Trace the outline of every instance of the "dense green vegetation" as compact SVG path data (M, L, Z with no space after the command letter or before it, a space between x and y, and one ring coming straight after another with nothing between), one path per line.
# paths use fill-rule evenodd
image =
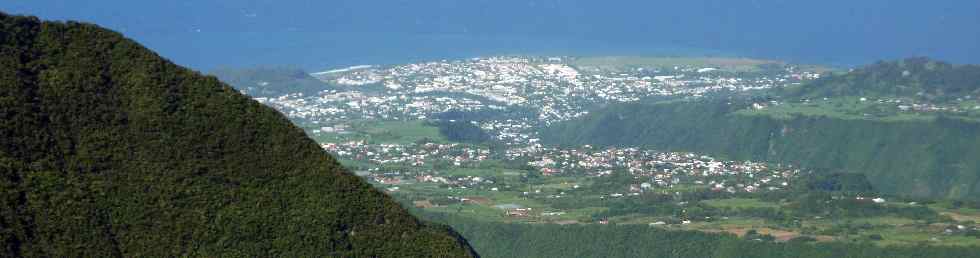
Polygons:
M925 58L912 58L903 60L888 62L881 62L846 73L827 76L816 81L797 87L788 89L783 93L788 96L813 98L820 97L860 96L892 96L915 97L932 101L946 101L958 98L980 97L980 71L980 66L972 65L955 65Z
M811 174L807 177L803 179L806 190L813 191L842 192L844 193L870 195L875 193L874 189L868 180L866 175L857 173L824 173L820 174Z
M715 234L687 231L676 231L643 225L576 225L530 224L488 222L457 216L438 214L424 214L425 218L450 224L474 244L475 248L486 257L716 257L880 257L884 258L913 257L980 257L975 248L967 247L894 246L882 247L871 244L873 238L860 239L850 243L814 243L812 238L802 237L783 243L771 242L772 236L753 231L740 238L730 234Z
M276 97L290 93L302 93L306 95L314 95L321 91L331 89L332 87L311 76L306 72L300 69L295 68L275 67L256 67L258 68L238 69L224 68L210 72L223 81L253 97Z
M890 121L871 119L850 119L824 115L808 115L796 114L780 117L741 111L747 109L752 102L725 99L649 104L630 104L616 105L593 113L580 120L565 123L550 127L542 135L546 142L574 145L585 144L627 146L643 146L668 150L697 151L734 159L768 161L795 164L820 173L848 172L864 174L875 189L887 194L976 199L980 194L980 151L980 123L969 120L939 115L929 119Z
M176 66L119 34L89 24L40 22L37 18L0 15L0 229L0 257L97 257L148 256L341 257L474 256L465 241L446 227L420 222L388 197L344 169L284 117L213 78Z
M438 127L440 134L444 136L449 140L454 142L477 143L482 143L490 140L491 136L477 126L467 121L441 120L431 122L431 125Z

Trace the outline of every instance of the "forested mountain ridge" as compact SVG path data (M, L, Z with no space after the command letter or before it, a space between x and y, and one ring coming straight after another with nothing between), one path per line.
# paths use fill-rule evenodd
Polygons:
M967 96L974 97L980 94L980 66L974 65L955 65L927 58L922 57L891 61L883 61L842 74L833 74L795 88L786 89L787 96L816 98L823 97L858 96L897 97L912 97L927 100L945 100Z
M90 24L43 22L31 17L0 15L0 229L0 257L234 256L286 257L460 257L477 256L463 239L447 227L422 223L391 199L348 172L281 114L240 94L216 79L179 67L121 35Z
M217 70L210 72L223 81L249 95L255 97L276 97L287 94L296 93L302 93L308 95L314 95L321 91L331 89L332 87L311 76L306 72L300 69L295 68L277 67L254 67L256 68L236 69L226 68Z

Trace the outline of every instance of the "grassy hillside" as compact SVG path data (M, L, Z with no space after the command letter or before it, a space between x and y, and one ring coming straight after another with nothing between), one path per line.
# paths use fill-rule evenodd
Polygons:
M748 108L748 104L740 104L735 101L706 101L651 104L632 104L613 106L579 120L553 126L542 133L546 142L575 145L580 144L643 146L661 149L703 152L735 159L746 159L796 164L821 172L856 172L866 174L875 188L885 193L906 195L975 199L980 198L980 143L980 123L940 115L929 119L908 119L891 121L882 119L854 119L832 116L798 114L777 116L742 111Z
M89 24L41 22L35 18L0 15L0 229L0 257L158 257L162 256L323 257L475 257L465 241L447 227L423 224L382 193L346 171L285 117L242 95L216 79L174 65L119 34Z
M858 96L875 97L910 97L935 102L943 102L958 98L976 99L980 93L980 66L972 65L955 65L926 58L911 58L902 60L878 63L857 69L847 73L830 75L813 82L794 88L789 88L784 92L787 96L812 98L823 97Z

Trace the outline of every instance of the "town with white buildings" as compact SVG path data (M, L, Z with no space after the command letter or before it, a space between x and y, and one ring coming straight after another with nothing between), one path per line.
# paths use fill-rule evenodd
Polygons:
M279 110L298 123L307 125L312 135L346 133L348 121L423 121L435 119L445 112L516 114L478 119L469 122L491 135L495 148L489 148L484 144L449 143L400 143L374 142L356 139L321 142L323 148L343 160L352 160L368 167L361 173L380 183L428 182L453 185L463 180L467 184L488 182L471 178L442 178L432 164L444 164L450 167L477 167L489 159L511 164L520 164L545 176L601 177L616 171L626 171L638 179L638 190L667 189L681 185L695 185L725 192L750 192L780 190L790 184L788 179L800 172L792 167L772 167L768 164L748 161L722 161L699 154L663 152L633 148L613 148L599 149L588 146L572 149L542 145L537 134L541 127L583 116L592 109L612 103L637 102L652 98L696 98L722 91L737 92L783 87L819 78L819 74L788 65L755 73L735 73L708 66L629 67L621 69L591 69L578 67L567 57L490 57L461 60L427 62L392 66L359 66L311 74L316 78L336 87L311 96L298 93L257 100Z
M812 172L791 165L747 160L727 160L698 153L661 151L634 147L556 146L542 142L541 130L557 123L579 118L607 105L619 103L637 103L705 98L717 94L748 92L798 85L821 77L820 72L784 64L737 70L705 63L649 66L590 67L569 57L510 57L439 61L387 66L358 66L310 74L331 87L317 92L294 93L254 99L285 114L351 171L407 204L429 212L472 213L485 219L518 222L566 224L586 223L605 224L628 223L714 232L723 231L746 220L759 219L731 207L750 207L747 211L771 217L782 204L777 200L763 200L759 197L794 194ZM965 100L944 106L896 98L859 97L808 99L796 101L759 101L744 112L764 112L845 106L881 106L886 112L968 112L980 109L976 104ZM610 213L613 203L632 203L666 199L665 209L676 209L673 214ZM485 134L479 141L452 140L440 125L444 122L461 123ZM878 196L833 196L832 202L851 201L879 206L916 207L916 202L902 203ZM972 232L966 225L945 229L944 237ZM807 219L823 228L834 228L835 223L818 216ZM706 209L722 213L717 218L693 212ZM766 220L755 226L781 227L779 223ZM743 218L726 222L729 214Z
M658 68L645 68L641 67L612 70L589 69L588 73L564 61L569 58L490 57L463 60L430 62L384 67L360 66L317 73L311 75L339 88L320 92L313 96L296 93L273 98L258 98L260 102L275 107L294 120L320 124L331 124L354 120L402 121L407 120L427 120L447 111L517 113L520 117L514 118L481 120L479 126L494 134L500 140L516 144L530 144L535 140L534 129L583 116L593 109L612 103L636 102L654 98L698 98L712 93L760 90L797 84L803 81L819 78L820 74L789 66L753 73L725 72L717 68L696 66L677 66Z
M790 166L749 161L728 161L694 153L665 152L635 148L562 147L544 145L538 135L541 128L588 114L592 110L613 103L640 102L650 100L699 98L719 92L740 92L783 87L819 78L819 74L787 65L754 72L731 72L718 67L689 65L646 67L626 67L615 69L582 67L567 57L490 57L461 60L428 62L390 66L359 66L310 74L333 87L310 96L298 93L256 100L275 108L306 129L328 151L361 176L391 192L409 191L418 185L432 185L448 189L494 192L512 192L525 198L562 198L564 190L539 194L542 190L515 185L515 179L539 175L544 182L561 181L560 188L570 191L587 187L589 180L611 176L615 173L630 175L630 182L601 192L604 198L628 198L645 193L669 193L682 189L699 189L725 193L750 193L785 190L802 171ZM443 118L448 113L477 116L466 121L489 135L489 143L465 143L425 138L407 142L390 142L355 136L364 132L361 127L351 125L359 122L372 121L409 125L413 122L456 118ZM464 196L447 196L460 201ZM399 134L397 125L390 133Z

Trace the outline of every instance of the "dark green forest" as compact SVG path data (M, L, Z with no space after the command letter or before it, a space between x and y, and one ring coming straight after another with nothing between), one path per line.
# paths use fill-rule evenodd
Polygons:
M477 126L472 124L468 121L442 120L437 121L432 121L427 123L438 128L441 135L444 135L449 140L454 142L477 143L477 144L486 142L492 139L492 136L487 133Z
M874 188L886 194L965 199L980 199L980 141L980 124L966 119L942 116L927 120L885 121L866 119L844 119L836 117L798 115L788 118L736 113L747 108L750 102L726 99L646 104L627 104L612 106L589 115L582 119L551 126L541 134L545 142L569 145L591 144L603 146L643 146L664 150L695 151L732 159L778 162L795 165L820 173L860 173L865 175Z
M177 66L119 34L91 24L42 22L36 18L0 15L0 257L141 257L194 256L217 257L460 257L475 256L464 239L447 227L421 222L388 197L345 170L302 131L277 112L254 101L214 78Z
M596 224L578 225L533 224L485 222L458 216L430 213L422 217L449 224L471 241L478 252L485 257L676 257L722 258L811 257L859 258L950 257L980 257L980 253L973 248L961 247L914 246L898 247L880 247L867 242L844 243L814 243L812 239L800 238L784 243L742 238L728 234L712 234L693 231L671 231L644 225L600 225Z

